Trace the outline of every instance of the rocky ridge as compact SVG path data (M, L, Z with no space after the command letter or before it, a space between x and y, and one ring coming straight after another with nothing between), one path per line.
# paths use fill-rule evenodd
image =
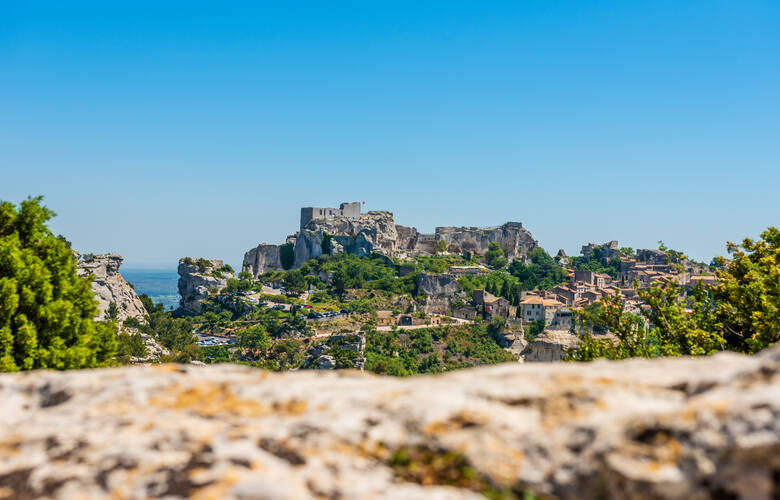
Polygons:
M181 297L180 304L180 310L187 314L200 314L202 310L202 300L208 297L211 289L223 289L227 284L227 279L232 277L232 273L220 270L224 265L223 260L212 260L200 259L196 260L186 257L179 260L177 271L179 275L178 288Z
M129 318L135 318L144 323L147 312L132 286L124 279L119 270L123 260L122 256L117 254L86 255L82 256L75 254L79 260L77 271L80 276L94 275L91 286L98 301L99 314L96 319L103 320L108 319L107 315L111 303L115 303L117 307L117 315L116 320L120 323Z
M437 227L434 234L421 234L415 228L397 225L391 212L383 211L373 211L356 216L316 219L308 221L295 234L288 236L286 243L294 246L294 267L298 267L311 258L319 257L323 252L322 242L326 234L331 238L332 253L349 252L360 256L376 252L392 257L407 257L422 254L433 254L436 241L443 240L447 243L449 250L456 253L469 252L484 255L490 243L495 242L505 249L510 261L534 249L538 246L531 233L518 222L509 222L500 226L487 228L465 227ZM269 270L281 270L280 245L261 244L245 253L242 269L249 272L255 277Z
M250 499L367 498L483 498L479 492L503 492L521 499L526 490L548 498L660 498L683 499L725 498L776 499L780 491L780 347L752 357L726 353L699 359L686 358L574 364L509 364L409 379L370 376L353 372L301 372L276 374L234 365L121 367L99 371L37 372L0 375L0 424L6 431L0 438L0 491L5 497L98 498L227 498Z

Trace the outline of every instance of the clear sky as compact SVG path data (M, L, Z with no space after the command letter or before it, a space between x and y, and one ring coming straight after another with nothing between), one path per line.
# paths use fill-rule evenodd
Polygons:
M725 241L756 235L766 226L780 224L780 1L756 0L429 2L395 0L386 2L94 2L0 2L0 199L17 202L40 193L59 215L51 225L83 252L121 252L126 266L161 264L173 267L180 256L220 258L239 266L243 253L261 241L279 242L298 228L299 206L337 206L340 201L366 201L366 209L394 211L396 222L430 232L438 225L487 226L521 220L547 250L578 253L581 244L615 239L634 248L655 247L657 239L703 260L724 252Z

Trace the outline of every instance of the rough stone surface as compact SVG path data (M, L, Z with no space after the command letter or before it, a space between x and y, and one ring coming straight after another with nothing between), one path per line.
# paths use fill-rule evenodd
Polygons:
M546 329L529 343L526 349L522 354L525 361L532 362L546 362L561 361L566 355L567 349L576 347L579 343L579 337L567 330L558 330Z
M637 360L583 364L509 364L455 372L441 376L400 379L362 375L356 372L302 372L275 374L240 366L143 366L61 373L44 371L1 375L0 498L229 498L298 499L321 498L480 498L474 490L435 484L444 474L419 474L427 465L419 462L393 469L389 464L399 450L421 450L446 465L446 451L461 453L479 479L512 489L520 496L526 489L549 498L661 498L684 499L725 498L770 499L780 494L780 348L749 357L726 353L703 359Z
M361 256L367 255L374 251L382 251L389 254L394 252L397 236L392 213L387 212L369 212L356 218L341 218L311 221L295 235L295 268L312 258L316 258L322 255L322 240L325 233L332 237L333 253L347 252Z
M417 285L419 293L425 293L429 298L442 297L454 298L463 295L463 291L455 276L448 274L443 274L429 273L421 272L417 279Z
M450 251L458 253L466 251L481 255L487 251L490 243L495 242L505 249L507 258L511 261L538 247L531 234L518 222L508 222L500 226L487 228L465 227L437 227L434 234L421 234L414 228L395 224L393 213L385 211L373 211L348 217L334 215L318 219L302 218L304 223L300 230L286 239L294 245L294 268L299 267L308 260L322 256L322 243L325 233L332 237L332 253L346 252L362 256L377 252L387 256L404 258L416 255L434 253L436 240L442 239L447 242ZM279 254L280 245L261 244L245 253L242 269L249 272L255 277L269 270L282 270Z
M443 239L448 243L450 251L458 253L469 251L481 255L487 251L490 243L496 242L506 251L506 257L510 261L537 248L538 244L529 231L524 228L520 222L508 222L498 227L487 228L467 227L436 227L436 239Z
M177 271L179 275L178 288L181 297L180 304L180 310L187 314L200 314L202 310L202 300L207 298L211 289L223 289L227 284L227 279L231 277L230 273L225 272L214 275L215 271L223 266L223 260L209 260L211 267L201 268L192 259L182 258L179 262Z
M242 266L242 270L250 272L255 277L264 273L270 270L283 270L280 258L280 245L271 245L264 243L260 243L257 247L250 250L244 255Z
M87 258L81 257L78 264L78 274L81 276L94 275L91 286L98 301L99 314L96 319L103 320L107 319L107 313L111 302L115 303L117 307L117 319L119 323L129 318L135 318L143 322L147 313L135 290L125 280L118 270L124 260L120 254L101 254Z

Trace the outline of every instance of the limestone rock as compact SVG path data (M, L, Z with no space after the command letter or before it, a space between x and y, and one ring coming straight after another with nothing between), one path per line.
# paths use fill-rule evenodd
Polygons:
M699 359L686 358L576 364L508 364L423 377L401 379L363 375L357 372L305 371L277 374L235 365L200 366L174 365L123 367L96 371L34 372L0 375L0 427L0 491L7 498L185 498L343 499L482 498L476 490L507 487L520 498L527 489L546 498L694 499L717 498L771 499L780 493L780 347L751 357L727 353Z
M524 255L538 247L538 243L533 238L530 232L524 228L520 222L508 222L498 227L485 228L469 227L436 227L436 239L444 239L448 244L451 251L459 253L466 252L483 255L488 249L490 243L496 242L505 250L507 258L510 262L519 256Z
M135 291L129 283L125 281L119 270L123 260L122 256L117 254L86 255L81 257L77 252L75 257L79 258L77 271L80 276L94 275L91 286L98 301L99 314L96 319L105 320L111 303L115 303L117 307L117 322L121 322L129 318L135 318L144 323L147 312Z
M341 218L317 220L312 220L295 235L295 268L312 258L316 258L322 255L322 241L325 234L332 236L333 253L345 252L362 256L368 255L374 251L382 251L388 254L392 254L396 246L397 235L392 213L387 212L369 212L356 218Z
M181 296L180 310L187 314L200 314L202 310L202 300L208 297L211 290L219 290L225 287L229 278L233 277L231 273L219 270L224 266L223 260L200 260L196 261L189 258L181 258L177 270L180 277L178 283L178 289ZM208 262L208 265L200 265L199 262Z
M455 276L450 274L441 274L421 272L417 279L417 285L419 293L424 293L429 297L439 297L444 296L450 298L454 298L463 295L463 291Z
M244 256L241 270L250 272L255 277L264 273L270 270L283 270L280 258L280 245L271 245L261 242L258 246L248 251Z
M467 227L437 227L434 234L421 234L414 228L395 224L393 213L385 211L373 211L361 214L357 203L341 204L350 207L349 215L342 215L345 209L303 207L301 214L301 229L288 237L286 241L294 246L294 259L293 268L297 268L310 259L320 257L323 252L322 244L325 234L331 236L331 253L345 252L362 256L376 252L386 256L406 258L417 255L435 253L435 242L441 239L447 242L451 252L469 252L482 255L488 250L489 244L495 242L505 249L507 258L511 261L539 246L529 231L518 222L508 222L500 226L487 228ZM261 244L245 253L242 270L248 271L255 277L269 270L283 269L279 257L280 245Z
M320 355L316 360L316 369L323 370L330 370L335 369L336 363L335 358L330 355Z
M546 329L529 343L523 355L524 361L537 362L544 362L561 361L565 357L567 349L576 347L579 343L579 337L567 330L558 330Z

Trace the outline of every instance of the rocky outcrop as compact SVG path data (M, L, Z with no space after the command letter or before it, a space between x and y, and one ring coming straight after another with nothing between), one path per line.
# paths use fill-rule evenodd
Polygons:
M546 329L532 340L528 344L526 349L523 353L523 359L528 362L549 362L562 361L566 355L568 349L576 348L579 343L579 337L567 330L558 330Z
M323 239L326 235L330 236L331 253L338 253L345 252L364 257L374 251L380 251L390 255L395 252L397 235L392 214L388 212L369 212L356 218L339 218L311 221L295 235L295 267L299 266L310 259L320 257L323 252Z
M144 323L147 312L132 286L124 279L119 270L123 260L122 256L117 254L83 255L75 254L78 259L77 273L81 276L93 275L91 286L97 299L99 312L97 319L102 320L109 319L110 311L112 303L116 305L116 315L115 320L120 323L129 318L135 318Z
M455 298L463 295L463 291L455 276L450 274L441 274L421 272L417 279L417 288L418 294L424 294L429 297L442 297Z
M450 251L456 253L469 252L482 255L487 251L490 243L496 242L505 250L506 256L510 261L538 247L537 241L533 239L531 233L518 222L508 222L498 227L485 228L469 227L436 227L436 239L444 239L448 244Z
M257 247L250 250L244 255L242 266L242 270L250 272L255 277L264 273L270 270L283 270L280 258L280 245L271 245L264 243L260 243Z
M452 253L469 252L482 255L486 252L490 243L497 242L505 251L510 261L538 247L530 233L518 222L509 222L501 226L488 228L464 227L437 227L434 234L421 234L414 228L395 224L392 212L374 211L362 214L354 206L350 216L340 216L337 209L302 209L302 226L300 230L287 238L287 243L294 245L294 259L293 268L297 268L310 259L320 257L323 252L323 241L328 235L331 253L345 252L363 256L375 252L392 257L408 257L421 254L431 254L435 252L435 244L440 239L446 241ZM280 245L261 244L245 253L242 270L250 272L255 277L269 270L281 270ZM328 217L312 218L311 210L326 211Z
M186 314L200 314L202 310L202 300L207 298L212 290L218 291L226 286L228 278L234 277L229 271L223 269L224 264L222 260L212 260L200 259L196 260L186 257L179 260L177 271L179 275L178 288L181 297L180 310Z
M466 298L465 294L462 289L455 276L450 274L443 274L427 273L421 272L417 278L416 282L418 295L424 297L424 303L421 305L424 311L431 314L449 314L455 302Z
M234 365L121 367L98 371L36 372L0 375L0 424L5 431L0 438L0 489L7 498L167 498L314 499L483 498L479 492L505 493L521 499L526 490L547 498L648 498L693 499L718 498L771 499L780 493L780 348L751 357L725 353L702 359L685 358L578 364L507 364L433 376L401 379L362 375L357 372L299 372L276 374Z

